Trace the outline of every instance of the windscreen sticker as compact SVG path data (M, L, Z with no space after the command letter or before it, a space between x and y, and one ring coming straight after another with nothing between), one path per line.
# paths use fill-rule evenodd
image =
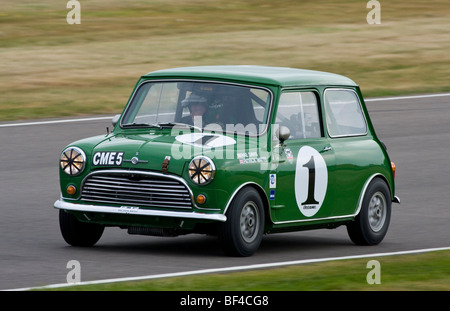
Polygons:
M328 173L326 163L320 153L312 147L304 146L299 151L297 159L295 177L295 193L297 205L301 213L306 217L310 217L316 214L322 205L326 194L328 179Z

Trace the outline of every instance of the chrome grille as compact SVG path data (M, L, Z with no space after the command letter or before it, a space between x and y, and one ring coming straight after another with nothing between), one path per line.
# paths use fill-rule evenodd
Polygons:
M132 206L140 206L158 208L167 208L188 209L192 208L192 202L190 193L187 187L180 181L163 175L155 174L125 173L97 173L87 177L83 184L81 194L81 199L85 201Z

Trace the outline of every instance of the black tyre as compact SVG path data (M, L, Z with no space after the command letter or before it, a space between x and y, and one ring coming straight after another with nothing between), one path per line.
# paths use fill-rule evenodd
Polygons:
M360 212L356 218L355 221L347 225L347 231L352 241L358 245L377 245L383 240L387 232L389 226L391 214L391 202L389 189L386 183L380 178L376 178L369 184L364 197Z
M233 256L252 256L257 250L261 242L264 231L264 212L263 203L257 191L252 188L243 188L233 200L227 212L227 221L219 225L219 239L226 254Z
M74 215L63 210L59 210L59 219L60 229L63 237L65 241L69 244L73 246L84 246L82 247L92 246L98 242L102 235L104 230L104 226L96 224L92 224L88 223L80 222Z

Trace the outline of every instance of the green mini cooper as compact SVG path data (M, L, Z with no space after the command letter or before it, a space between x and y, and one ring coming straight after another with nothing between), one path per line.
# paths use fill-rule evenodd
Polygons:
M74 246L92 246L99 240L106 226L115 226L126 229L131 234L170 236L197 233L217 235L226 255L251 256L259 247L263 234L323 228L334 228L346 224L351 240L357 244L374 245L380 243L386 234L390 220L392 202L399 202L394 185L395 165L391 162L384 146L377 138L359 88L352 80L336 74L287 68L255 66L200 66L154 71L140 78L122 114L113 119L114 130L110 133L73 142L62 151L60 158L60 175L61 197L54 205L59 211L61 233L67 243Z

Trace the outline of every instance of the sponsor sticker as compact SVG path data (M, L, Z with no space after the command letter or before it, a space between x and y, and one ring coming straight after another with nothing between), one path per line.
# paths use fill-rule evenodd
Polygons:
M269 181L269 188L276 188L276 174L270 174Z
M118 212L127 214L131 214L139 212L139 207L129 206L122 206L117 209Z
M288 148L285 149L285 153L287 160L289 160L290 163L293 159L293 155L292 151Z
M270 190L270 200L275 200L275 190Z

